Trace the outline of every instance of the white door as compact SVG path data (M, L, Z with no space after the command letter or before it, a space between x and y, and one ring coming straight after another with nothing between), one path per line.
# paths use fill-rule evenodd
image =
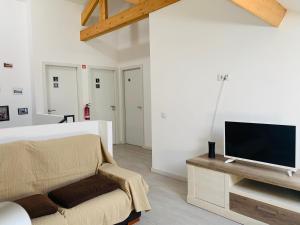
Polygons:
M125 114L126 122L125 120L126 130L126 142L133 145L142 146L144 145L144 116L143 93L143 83L142 72L140 68L136 69L128 70L124 71L125 103Z
M47 89L48 113L56 115L75 115L75 120L78 121L78 98L77 75L77 68L73 67L51 66L46 66L47 82Z
M112 121L113 125L113 140L115 144L116 137L115 139L116 129L116 109L117 111L115 100L115 71L110 70L98 69L91 69L91 88L92 94L91 92L92 97L91 101L91 120L101 120Z

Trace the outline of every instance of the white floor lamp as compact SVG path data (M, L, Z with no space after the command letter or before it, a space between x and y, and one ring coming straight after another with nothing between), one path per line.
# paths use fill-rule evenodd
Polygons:
M224 87L225 81L229 80L228 79L228 75L220 75L221 83L219 91L217 98L216 105L214 111L213 116L210 133L210 139L208 143L209 151L209 155L208 153L209 158L215 158L215 144L214 133L216 118L218 111L222 95Z
M32 225L30 218L26 211L19 205L15 203L11 202L0 202L0 224L3 225Z

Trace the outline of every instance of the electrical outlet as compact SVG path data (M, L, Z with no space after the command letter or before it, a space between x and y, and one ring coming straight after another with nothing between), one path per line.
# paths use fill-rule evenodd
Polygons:
M229 79L229 75L227 74L218 74L217 76L217 80L220 81L228 81Z

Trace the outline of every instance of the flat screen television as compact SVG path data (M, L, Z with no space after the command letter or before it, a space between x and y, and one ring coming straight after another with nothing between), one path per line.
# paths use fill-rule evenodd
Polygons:
M243 160L278 166L289 169L296 169L296 126L280 125L265 124L225 121L225 157L237 160Z

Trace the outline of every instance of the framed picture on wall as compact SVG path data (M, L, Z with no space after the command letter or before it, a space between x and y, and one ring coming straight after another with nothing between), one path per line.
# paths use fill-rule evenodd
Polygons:
M8 121L10 120L9 113L9 106L0 106L0 122L4 121Z

